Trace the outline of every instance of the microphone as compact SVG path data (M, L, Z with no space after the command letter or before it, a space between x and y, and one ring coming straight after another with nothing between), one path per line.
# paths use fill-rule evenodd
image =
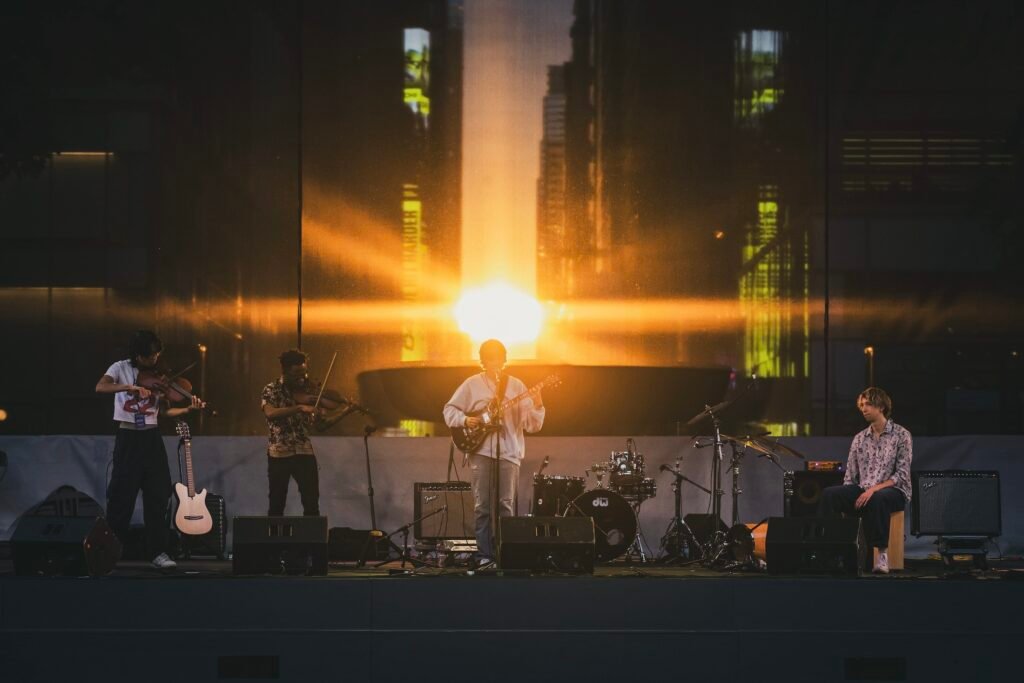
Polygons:
M374 433L377 429L378 428L374 425L366 425L364 428L364 436L368 436Z

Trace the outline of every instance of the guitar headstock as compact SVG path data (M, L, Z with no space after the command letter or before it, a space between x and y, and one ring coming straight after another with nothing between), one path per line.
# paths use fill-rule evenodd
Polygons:
M176 423L176 432L182 440L186 441L190 441L190 429L188 423L183 420L178 420Z

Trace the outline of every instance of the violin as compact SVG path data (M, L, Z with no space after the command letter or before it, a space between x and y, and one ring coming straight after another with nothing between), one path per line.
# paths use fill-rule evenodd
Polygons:
M333 411L353 403L334 389L321 389L323 385L320 381L312 379L307 376L299 386L292 388L292 396L296 403L313 406L317 406L327 411Z
M194 396L192 392L193 387L190 381L181 376L174 376L169 373L158 368L150 368L142 367L139 371L135 384L163 397L171 406L178 405L191 404ZM204 401L201 409L207 411L212 415L216 415L216 411L212 410Z
M358 412L369 415L369 411L358 403L344 396L335 390L323 388L322 382L306 377L301 385L292 388L292 397L297 403L317 407L321 410L310 416L317 431L325 431L345 417L354 412Z

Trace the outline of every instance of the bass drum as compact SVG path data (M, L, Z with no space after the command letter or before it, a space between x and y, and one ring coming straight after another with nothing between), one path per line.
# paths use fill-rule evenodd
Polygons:
M622 555L633 543L637 536L638 522L632 506L620 494L604 489L595 489L584 493L573 500L565 510L565 516L589 516L594 520L595 534L595 557L597 561L608 562Z

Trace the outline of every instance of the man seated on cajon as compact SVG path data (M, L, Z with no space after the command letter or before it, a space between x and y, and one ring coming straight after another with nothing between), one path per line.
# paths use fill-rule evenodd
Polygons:
M911 432L891 421L892 401L883 389L872 387L863 391L858 397L857 406L869 426L854 437L850 448L843 485L824 489L818 512L819 516L834 516L842 513L856 514L862 518L866 542L870 547L879 549L872 569L876 573L886 574L889 570L887 554L891 513L903 510L911 498L911 481L912 439Z

